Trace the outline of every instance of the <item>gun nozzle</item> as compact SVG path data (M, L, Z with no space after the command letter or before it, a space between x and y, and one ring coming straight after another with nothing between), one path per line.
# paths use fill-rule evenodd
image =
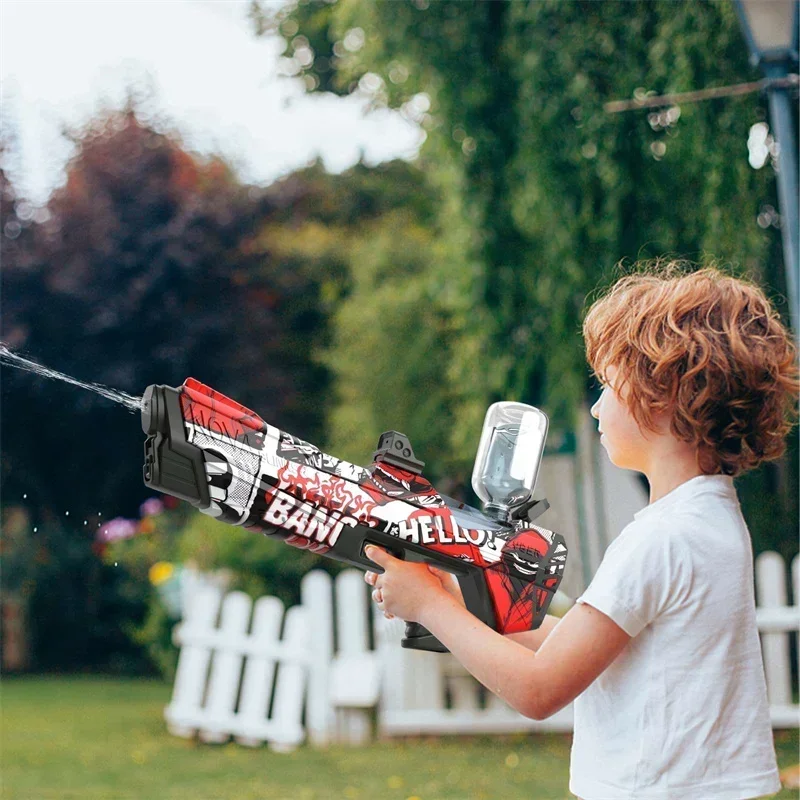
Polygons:
M158 387L155 385L151 385L146 388L142 399L141 410L141 421L143 432L147 435L153 435L160 429L165 411L163 403L159 401Z

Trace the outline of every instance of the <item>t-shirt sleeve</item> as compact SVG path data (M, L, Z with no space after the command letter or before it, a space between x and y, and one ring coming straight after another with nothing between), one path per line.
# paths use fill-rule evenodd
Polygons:
M686 599L691 581L691 566L685 542L676 535L657 529L646 531L636 531L634 535L618 542L607 551L589 587L575 602L588 604L605 614L633 638L660 615Z

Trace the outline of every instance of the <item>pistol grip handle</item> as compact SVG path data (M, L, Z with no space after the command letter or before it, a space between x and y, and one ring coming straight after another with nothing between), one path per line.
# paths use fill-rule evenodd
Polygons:
M406 622L405 635L401 642L403 648L443 653L450 651L424 627L420 624L415 622Z

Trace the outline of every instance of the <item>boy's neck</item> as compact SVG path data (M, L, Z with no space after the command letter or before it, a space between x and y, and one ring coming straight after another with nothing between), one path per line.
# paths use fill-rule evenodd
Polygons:
M644 471L650 486L650 504L654 503L675 489L683 483L704 474L697 463L697 451L687 446L674 446L674 441L668 451L660 453L651 460L651 469Z
M685 482L704 474L698 470L681 478L668 481L655 483L648 477L650 484L650 503L651 505L670 493L673 489L677 489L681 484Z

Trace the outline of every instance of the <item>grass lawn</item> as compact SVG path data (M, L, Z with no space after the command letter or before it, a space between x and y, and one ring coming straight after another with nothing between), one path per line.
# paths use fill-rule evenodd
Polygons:
M172 687L155 681L106 679L94 677L4 678L0 688L2 784L2 800L45 800L73 798L84 800L257 800L398 799L477 798L511 800L573 800L568 790L570 734L400 740L373 744L364 748L335 747L324 751L303 747L291 754L275 754L267 748L250 749L235 744L208 745L169 736L162 715ZM775 733L780 768L798 762L798 731ZM796 800L797 792L784 789L776 798Z

